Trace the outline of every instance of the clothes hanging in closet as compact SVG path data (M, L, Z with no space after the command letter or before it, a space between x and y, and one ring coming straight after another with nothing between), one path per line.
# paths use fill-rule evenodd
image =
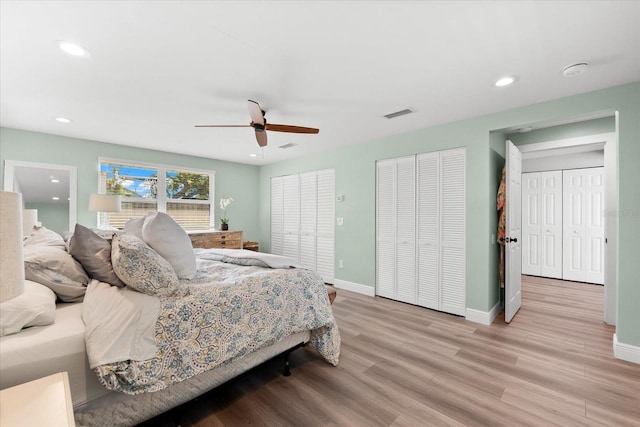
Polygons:
M505 238L506 214L506 170L506 165L502 170L502 176L500 185L497 194L498 227L497 234L500 247L500 265L499 267L500 283L501 288L504 288L505 266L505 246L506 242Z

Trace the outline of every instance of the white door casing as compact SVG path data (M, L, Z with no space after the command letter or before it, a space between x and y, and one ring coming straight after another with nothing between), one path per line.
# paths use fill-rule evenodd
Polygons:
M506 201L505 252L505 321L509 324L520 307L522 298L521 293L521 264L522 260L521 251L521 196L522 192L521 183L522 158L519 150L511 141L506 140Z

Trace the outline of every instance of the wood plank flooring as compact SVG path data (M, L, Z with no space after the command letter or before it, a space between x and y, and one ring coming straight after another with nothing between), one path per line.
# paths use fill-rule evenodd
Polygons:
M339 290L333 309L342 335L342 350L339 367L331 367L311 348L298 349L291 355L292 377L282 377L282 358L274 359L198 398L141 425L194 427L229 426L542 426L550 425L571 426L640 426L640 366L613 358L612 339L615 328L603 323L603 286L523 276L523 306L509 326L500 316L490 327L468 322L462 318L381 298L374 298Z

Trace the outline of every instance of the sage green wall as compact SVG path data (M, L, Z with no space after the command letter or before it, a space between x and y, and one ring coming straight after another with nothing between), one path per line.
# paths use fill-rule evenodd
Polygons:
M25 208L30 209L38 209L38 221L42 223L45 227L58 233L61 233L68 230L69 226L69 205L66 203L27 203Z
M369 286L375 286L375 161L381 159L462 146L467 146L467 236L466 303L468 308L483 311L489 311L498 300L498 293L495 282L498 268L495 259L496 245L491 240L495 222L496 171L504 154L495 147L498 136L492 136L493 131L505 133L506 129L538 123L573 119L595 113L612 114L619 111L618 136L619 173L618 308L617 333L619 342L640 346L640 267L637 261L640 248L640 171L640 81L628 84L528 106L385 138L363 144L349 146L315 155L264 166L260 169L260 216L261 242L269 242L270 224L270 177L333 167L336 173L336 194L344 194L346 198L342 203L336 202L336 217L344 217L344 226L336 226L336 260L344 259L344 269L336 269L336 278Z
M245 240L258 240L260 235L257 222L258 206L258 186L259 168L254 166L151 150L93 141L27 131L5 128L0 128L0 179L4 179L4 160L16 160L76 166L78 187L78 222L88 226L96 226L97 215L88 211L89 196L98 190L98 157L105 157L203 169L215 170L216 219L221 216L217 201L222 197L234 197L234 202L227 210L230 221L230 228L234 230L243 230Z

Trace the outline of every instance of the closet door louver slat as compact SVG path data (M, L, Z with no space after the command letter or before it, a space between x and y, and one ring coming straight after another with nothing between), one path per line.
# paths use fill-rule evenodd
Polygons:
M439 309L439 220L439 202L438 198L439 188L439 152L421 154L417 156L417 252L417 304L432 309Z
M440 239L441 259L440 285L441 289L441 309L447 312L465 316L465 300L466 250L465 237L466 223L465 219L466 215L465 200L466 196L465 185L466 158L465 149L454 149L441 152L440 157L441 161L440 176L441 189L440 193L441 207L440 227L441 231Z
M376 231L377 235L376 242L376 293L380 296L390 298L395 298L395 219L394 198L395 176L395 160L391 159L377 162L376 186L377 190L376 209Z

